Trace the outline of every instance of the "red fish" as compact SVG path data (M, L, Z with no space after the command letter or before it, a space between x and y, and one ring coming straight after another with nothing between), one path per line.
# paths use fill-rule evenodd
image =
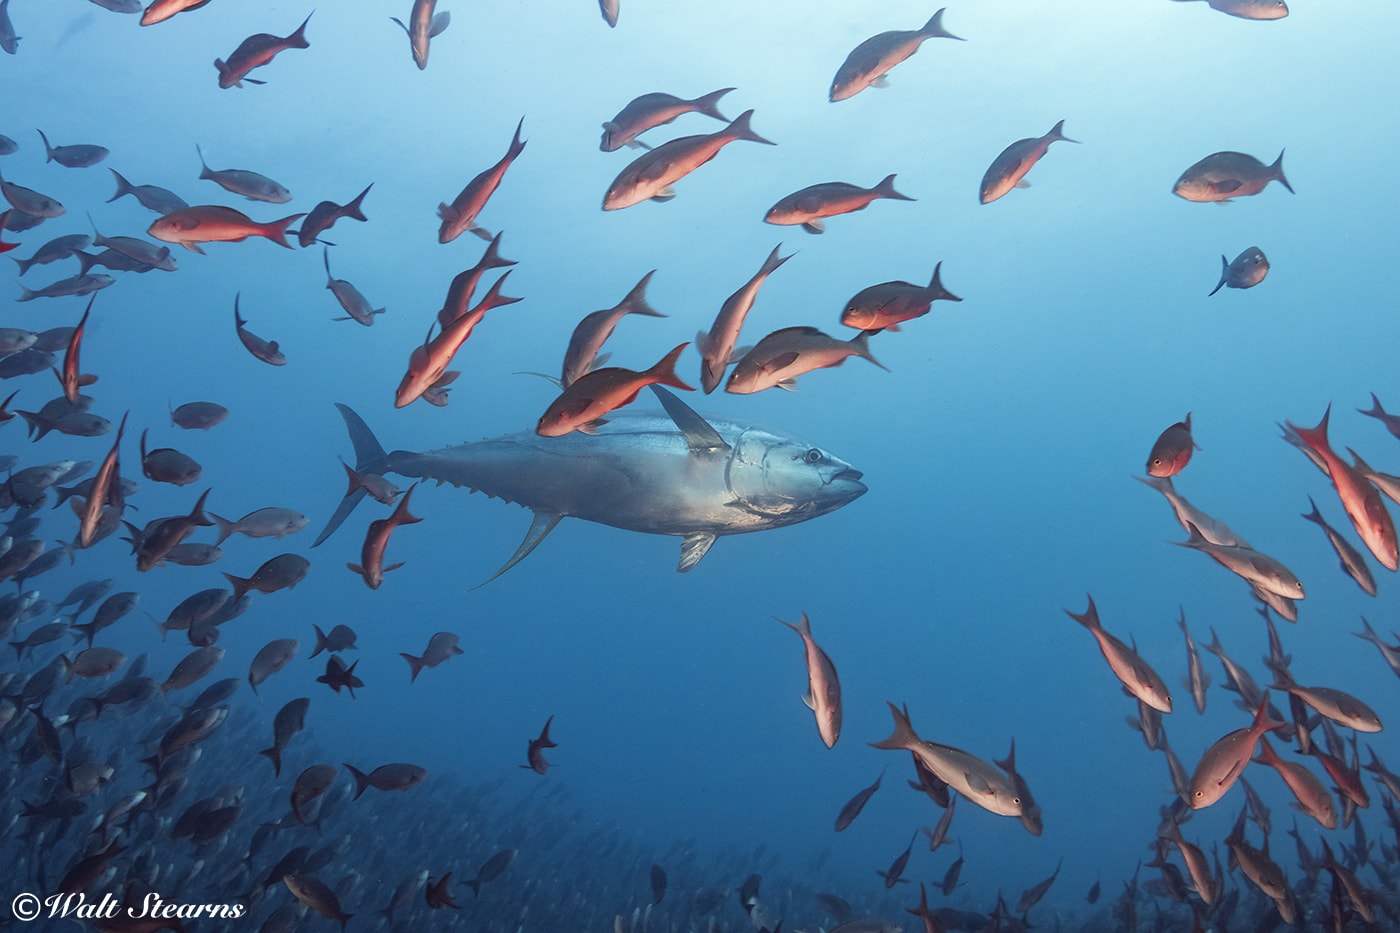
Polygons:
M1322 459L1346 512L1358 534L1379 562L1392 571L1400 567L1400 548L1394 523L1385 506L1380 493L1356 468L1342 460L1331 448L1328 439L1330 405L1318 425L1312 428L1301 428L1289 422L1285 422L1308 447Z
M7 210L0 214L0 233L5 230L11 214L11 210ZM6 243L0 240L0 253L4 253L17 248L21 244L15 243Z
M403 496L391 515L386 519L371 521L362 550L362 565L348 563L347 568L362 576L370 589L377 589L382 584L385 573L402 566L402 562L383 567L384 554L393 531L401 525L420 522L423 518L410 515L408 508L412 493L419 484L415 483Z
M675 374L675 364L681 353L688 346L688 342L677 346L650 369L638 372L619 367L596 369L580 377L566 388L539 419L536 431L540 436L559 437L579 429L589 434L606 421L602 416L633 401L643 387L653 384L662 384L688 391L694 391Z
M1195 449L1200 449L1195 445L1191 432L1191 415L1189 411L1184 420L1173 424L1161 433L1152 448L1146 466L1147 475L1158 477L1171 477L1181 472L1189 462Z
M79 358L81 343L85 335L85 326L95 298L95 294L89 301L82 317L69 338L62 372L57 374L63 389L64 398L72 405L78 404L80 389L97 381L98 376L80 373Z
M491 239L491 235L475 224L475 219L499 185L511 164L523 151L526 143L519 136L524 123L522 117L517 127L512 141L505 156L494 165L475 176L464 188L450 205L443 203L439 205L438 214L442 221L439 233L439 242L444 244L450 242L468 230L484 239Z
M511 272L507 271L497 280L488 293L475 307L446 324L436 337L426 341L412 352L407 370L396 393L395 408L405 407L425 394L430 388L445 386L456 378L457 373L449 373L447 369L456 353L470 336L488 310L523 300L501 296L500 289Z
M547 720L538 738L529 740L527 751L527 758L528 764L520 766L540 774L545 774L549 765L542 753L543 748L554 748L558 745L549 738L549 731L553 718L552 714Z

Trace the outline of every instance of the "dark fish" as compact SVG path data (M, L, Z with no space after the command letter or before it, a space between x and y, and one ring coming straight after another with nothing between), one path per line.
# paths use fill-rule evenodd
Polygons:
M141 462L143 474L153 481L182 486L197 481L202 475L202 467L192 458L173 448L160 448L148 450L147 445L148 429L143 431L140 444Z
M884 885L887 889L892 888L898 883L908 883L902 876L911 854L913 843L918 835L917 830L911 837L909 845L892 863L887 871L876 871L877 875L884 879Z
M164 188L152 185L134 185L114 169L109 168L113 175L117 185L116 192L106 203L110 203L128 195L134 197L143 207L162 216L189 207L188 203L178 196Z
M999 154L984 174L980 188L980 200L983 205L999 199L1018 187L1030 187L1023 178L1046 153L1050 144L1056 141L1078 142L1062 135L1064 120L1060 120L1044 136L1022 139L1011 144Z
M347 218L367 223L367 219L362 210L363 200L373 186L372 182L350 202L342 206L330 201L320 201L304 218L297 234L298 244L304 248L310 246L317 241L318 237L340 219Z
M327 764L319 764L308 767L298 776L292 791L290 801L292 813L299 823L305 824L309 822L305 810L306 806L329 790L338 776L338 771L334 766Z
M453 872L448 872L435 881L429 878L425 889L425 899L430 909L440 909L445 907L455 909L461 909L460 905L453 899L448 885Z
M38 131L46 151L46 162L51 161L67 167L79 168L92 166L103 160L110 154L110 150L102 146L87 144L79 144L52 146L42 130Z
M427 775L426 769L416 765L401 763L393 763L380 766L367 774L346 763L344 767L349 771L356 784L354 799L358 799L366 789L372 787L381 791L407 790L423 782Z
M538 738L529 740L527 750L527 764L519 767L534 771L539 774L545 774L549 765L543 755L543 749L557 747L557 743L550 740L549 731L553 718L552 714L547 720ZM662 887L664 893L664 873L662 879ZM656 877L653 873L653 882ZM657 901L661 900L658 895Z
M653 897L653 904L659 904L664 897L667 887L667 877L663 868L659 865L653 864L650 870L650 880Z
M256 694L258 684L263 682L273 674L283 669L295 655L299 645L297 639L283 638L272 640L258 651L250 665L248 679L251 687Z
M1258 247L1250 247L1240 254L1232 261L1228 261L1224 255L1221 256L1222 268L1220 280L1208 296L1212 296L1223 287L1238 289L1250 288L1262 282L1271 267L1268 260Z
M235 322L238 338L253 356L271 365L278 366L285 365L286 361L285 355L281 352L277 340L269 341L253 334L245 329L246 320L242 318L239 309L239 300L240 296L236 293L235 304Z
M250 590L265 593L271 593L284 589L294 588L306 575L309 570L310 562L300 555L287 553L272 558L265 562L248 578L241 578L227 573L223 574L233 587L234 592L233 601L241 599L244 594Z
M1056 879L1062 863L1062 858L1051 876L1041 882L1022 892L1014 909L1016 913L1023 914L1037 904L1048 891Z
M959 857L950 864L940 884L940 889L945 896L950 896L957 886L961 870L964 864L964 859L960 841L959 846Z
M313 658L324 651L335 653L356 648L356 634L353 629L346 625L340 624L334 626L329 634L324 633L319 626L313 623L316 639L314 649L309 657Z
M337 920L341 923L343 932L352 915L343 912L336 894L322 882L310 875L289 874L283 877L283 882L296 898L318 914L328 919Z
M310 13L300 26L290 35L284 38L268 34L256 34L243 40L227 61L216 59L214 65L219 73L218 84L221 89L240 87L245 80L253 84L262 84L266 82L246 77L251 70L269 64L279 52L289 49L302 49L310 48L304 33L310 18Z
M900 280L881 283L863 289L849 300L840 318L843 325L871 332L883 330L898 332L902 322L926 315L933 301L942 299L961 303L963 299L945 289L940 280L941 260L935 266L930 283L925 287Z
M479 896L480 886L498 878L508 869L517 853L517 849L507 849L499 852L492 856L481 865L475 878L462 883L472 888L474 896Z
M409 664L411 671L411 682L415 681L422 669L436 667L452 657L464 653L458 645L459 639L457 635L446 632L438 632L431 637L427 647L421 656L415 656L403 652L399 653Z
M359 664L358 660L347 668L337 655L332 654L328 656L325 674L317 678L317 682L328 684L338 695L342 687L347 688L353 700L355 688L361 688L365 685L362 680L354 674L355 667Z
M1253 156L1233 151L1222 151L1207 156L1188 168L1175 183L1172 193L1189 201L1202 202L1223 202L1237 197L1253 195L1262 191L1270 181L1278 180L1290 193L1294 193L1282 170L1283 150L1272 165L1265 165Z
M825 233L823 218L863 210L876 199L916 200L894 190L895 174L889 174L873 188L864 188L844 182L830 182L809 186L782 198L765 213L764 222L777 225L799 225L807 232L813 234Z
M863 809L870 798L879 788L883 779L884 769L873 784L857 792L841 809L835 821L835 831L840 832L849 827Z
M1164 430L1155 441L1146 464L1146 471L1151 477L1170 477L1179 473L1188 464L1195 449L1200 449L1194 442L1191 431L1191 414L1189 411L1184 420L1176 423Z
M921 29L912 31L889 31L878 34L862 42L850 52L833 79L828 100L835 102L847 99L870 86L886 87L884 75L895 66L913 55L925 40L931 38L947 38L964 41L942 28L941 21L945 9L939 9Z
M1318 525L1323 531L1339 558L1341 567L1346 574L1353 579L1362 590L1373 597L1377 595L1377 586L1373 575L1361 554L1336 530L1325 521L1314 501L1309 497L1311 511L1301 516L1306 520Z
M229 416L229 410L223 406L212 402L197 401L185 403L170 410L172 424L187 430L207 430L223 422Z
M273 763L275 776L280 776L281 754L294 735L304 727L305 715L309 707L310 698L297 698L285 704L274 717L273 728L273 747L259 751L260 755L266 757Z
M726 123L731 122L717 110L719 99L735 88L724 88L691 100L685 100L666 93L648 93L633 99L613 119L602 124L604 132L599 148L605 152L615 151L625 145L634 148L652 148L636 139L641 133L658 126L668 124L685 113L696 112L707 115Z
M1400 416L1390 414L1386 412L1375 393L1371 393L1372 407L1368 410L1356 409L1359 413L1379 420L1394 437L1400 440Z
M92 237L85 234L72 234L57 237L40 246L28 260L11 257L19 267L19 274L23 275L34 266L43 265L62 260L91 245ZM15 352L26 347L18 347L8 352Z

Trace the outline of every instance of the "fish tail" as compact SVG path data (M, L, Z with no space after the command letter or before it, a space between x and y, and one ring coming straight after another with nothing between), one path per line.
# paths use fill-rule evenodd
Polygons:
M638 314L643 316L662 317L668 316L651 308L647 302L645 293L648 285L656 270L654 269L645 274L623 300L621 304L627 307L627 314Z
M940 8L928 21L919 32L929 38L947 38L961 41L965 40L947 31L942 25L942 16L947 8Z
M23 285L21 285L21 296L15 300L21 302L33 300L36 296L35 292Z
M351 765L343 762L343 766L351 773L356 785L356 792L353 799L358 799L370 785L368 776Z
M36 442L44 437L55 427L54 423L42 417L36 413L17 409L14 413L19 415L27 423L29 436Z
M285 39L286 46L289 48L297 48L302 49L309 48L309 43L306 39L304 33L306 27L311 17L314 13L314 9L311 15L310 13L295 32Z
M215 547L223 544L235 531L236 522L231 521L211 512L209 515L213 520L219 529Z
M259 234L288 249L294 248L286 241L287 229L290 225L306 215L302 212L259 226Z
M211 178L212 174L202 154L202 149L200 145L196 143L196 148L198 156L201 162L202 170L199 177L201 180Z
M1092 631L1101 629L1101 625L1099 619L1096 607L1091 595L1088 595L1088 605L1084 613L1077 614L1065 609L1066 614L1085 627Z
M259 751L258 754L268 758L273 764L275 777L280 776L281 755L279 748L274 747Z
M693 387L683 382L675 372L675 365L680 355L690 344L686 342L676 347L646 372L646 376L653 382L693 392Z
M32 265L32 260L23 260L16 256L11 256L12 260L15 261L19 269L19 275L24 275ZM3 230L3 225L0 225L0 230ZM8 211L5 213L8 215Z
M1311 496L1309 496L1309 501L1311 509L1310 513L1302 514L1301 517L1320 526L1325 526L1325 522L1319 510Z
M779 254L782 244L780 243L772 250L759 271L759 276L768 276L783 264L795 254L790 254L787 256L780 256Z
M889 174L875 186L874 191L878 197L893 199L912 201L917 200L902 194L895 190L894 186L895 174Z
M947 300L961 302L962 298L948 291L941 282L941 259L935 266L927 291L933 296L931 300Z
M361 474L371 472L381 474L391 469L390 458L369 427L355 411L344 404L335 403L344 420L355 454L356 463L354 471ZM361 486L348 491L312 546L317 546L327 539L349 515L367 493Z
M505 158L507 162L512 161L520 155L525 147L526 141L521 139L521 133L523 126L524 115L522 116L517 126L511 143Z
M224 571L223 575L233 587L233 594L232 601L235 603L241 599L253 585L253 581L249 578L241 578L228 573Z
M478 264L483 270L493 269L516 264L516 261L505 259L500 256L498 249L502 234L498 233L491 241Z
M718 103L721 98L735 89L731 87L721 89L702 96L691 101L697 112L704 114L728 123L731 121L718 111Z
M313 622L316 641L315 648L309 657L313 658L323 651L327 649L327 638L325 633Z
M1270 167L1273 177L1277 180L1291 193L1296 193L1286 178L1283 171L1282 162L1285 150L1281 150L1279 155L1275 161Z
M1372 408L1368 410L1357 409L1358 412L1364 415L1379 418L1384 418L1387 414L1377 396L1374 392L1371 393Z
M726 131L732 138L747 140L769 145L777 145L771 141L759 135L751 129L750 121L754 111L751 109L746 111L730 123Z
M798 623L791 623L774 616L775 620L786 626L804 637L808 637L811 635L810 622L808 617L804 611Z
M878 743L867 743L874 747L889 750L895 750L906 749L920 741L919 737L914 731L906 713L892 703L887 701L894 719L894 727L890 737Z
M111 203L128 194L134 193L134 188L127 179L114 169L109 168L116 180L117 186L116 192L112 197L108 199L107 203Z
M1208 293L1208 297L1213 296L1227 283L1229 263L1225 255L1221 255L1222 268L1221 275L1218 283L1212 291Z
M425 665L423 657L417 657L404 652L400 652L400 656L406 660L410 667L411 674L410 681L414 682Z
M1062 119L1055 124L1047 134L1043 137L1047 144L1056 141L1063 141L1075 143L1080 142L1063 135L1063 128L1064 120Z
M362 207L362 202L373 186L372 182L355 198L341 209L342 215L349 218L363 222L367 221L367 217L363 214Z
M1330 417L1330 402L1319 423L1311 428L1305 428L1295 425L1291 422L1286 422L1287 426L1311 449L1325 457L1332 453L1328 439L1328 429Z
M872 334L879 331L863 331L849 342L855 349L855 353L880 368L888 372L888 368L881 363L874 357L869 348L869 341Z
M53 149L42 130L36 130L40 136L46 150L46 163L54 160Z

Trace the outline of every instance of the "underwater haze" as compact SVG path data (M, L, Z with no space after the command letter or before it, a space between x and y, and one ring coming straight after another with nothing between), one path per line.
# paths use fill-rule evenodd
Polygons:
M151 25L87 0L7 0L16 41L0 55L1 242L26 261L55 236L131 236L179 267L141 272L95 269L116 281L92 294L11 300L79 274L77 257L0 270L0 336L74 327L92 302L68 387L111 424L91 437L41 418L74 352L66 332L48 367L0 360L0 457L9 476L59 461L91 461L91 473L5 484L0 493L0 914L20 916L19 896L110 893L127 908L153 892L170 905L240 905L240 917L185 917L172 930L469 930L1400 929L1400 616L1387 492L1400 491L1400 422L1365 416L1374 395L1397 411L1395 302L1385 274L1399 247L1400 179L1388 164L1400 141L1400 7L1298 0L1277 20L1215 10L1202 0L995 1L936 8L899 0L882 4L625 0L614 28L590 0L546 3L215 0ZM676 501L694 494L706 470L740 488L737 431L758 427L816 454L826 486L845 480L869 490L825 513L790 495L770 507L784 526L720 532L694 567L676 572L686 527L657 533L579 511L604 506L588 491L524 561L478 589L548 519L552 502L609 458L637 489L660 468L624 432L667 439ZM1280 895L1225 866L1246 790L1235 779L1254 747L1225 749L1221 737L1251 725L1247 704L1214 653L1211 633L1271 701L1281 726L1267 740L1314 775L1344 818L1334 829L1292 807L1286 783L1262 763L1243 770L1271 817L1255 810L1243 835L1286 875ZM797 366L796 391L671 391L699 417L665 412L641 375L683 342L675 376L698 389L698 333L779 247L732 356L770 375ZM644 303L607 340L617 411L581 414L563 439L535 435L550 405L595 397L552 382L583 316L619 304L649 271ZM1159 750L1126 723L1141 716L1079 615L1090 593L1104 626L1134 658L1125 668L1141 697L1144 665L1161 675L1174 709L1161 718L1187 776L1229 788L1213 806L1190 809ZM284 538L233 533L204 567L160 561L148 522L187 514L207 488L205 511L233 520L265 507L306 520ZM486 271L475 302L509 269L493 306L445 366L461 375L396 408L404 373L445 342L454 277L477 265L495 233L508 265ZM304 580L252 594L245 612L186 632L166 619L185 598L292 553L310 562ZM412 499L375 589L346 564L366 565L372 523L395 508L367 497L313 549L346 495L348 466L383 473ZM140 488L100 513L132 526L77 548L81 517L56 491L95 476L129 412L119 474ZM892 735L891 705L905 707L936 775L959 792L947 843L931 853L921 828L945 813L910 781L918 778L907 751L871 748ZM835 205L821 232L764 222L766 211L800 188L842 182L872 190L887 175L899 196ZM519 433L503 472L524 494L454 486L445 461L409 456ZM64 596L90 580L140 603L91 643L123 653L111 673L68 675L99 602L63 606ZM600 152L603 129L631 100L657 91L688 100L733 87L715 105L721 118L691 111ZM1197 539L1142 479L1158 436L1174 458L1174 491L1248 545ZM839 678L840 738L828 748L804 699L822 656L779 622L803 615ZM277 228L222 233L233 207L252 226L347 203L372 183L361 208L299 246L292 222L280 249ZM307 17L306 48L291 47L223 89L214 59L228 60L247 36L289 37ZM438 207L497 165L474 221L487 232L440 243ZM915 310L863 331L841 323L854 295L891 282ZM194 458L202 475L183 486L143 476L140 441ZM349 625L358 643L337 654L364 685L335 691L314 630ZM1329 538L1303 517L1315 503L1375 575L1376 596L1342 570ZM204 688L238 678L208 734L172 741ZM830 101L833 77L864 46L888 83ZM277 180L284 203L250 200L199 175L236 168ZM1026 186L981 203L988 168L1019 139ZM309 697L304 728L285 742L279 774L260 752L289 701ZM1216 880L1197 885L1175 844L1161 844L1174 801L1182 835L1211 856ZM114 171L193 205L165 216L114 193ZM630 176L669 183L661 199L603 210L604 196ZM399 19L452 14L419 67ZM1211 683L1199 714L1184 679L1183 615ZM296 639L296 654L253 690L248 667L269 642ZM216 401L228 418L205 431L172 425L171 408ZM834 340L765 356L765 335L815 327ZM1281 424L1308 429L1330 406L1330 439L1307 451L1281 440ZM351 281L372 308L371 327L350 320L326 283ZM97 144L110 153L84 168L45 160L50 145ZM170 683L196 643L224 650L205 677ZM1257 247L1268 275L1246 288L1221 265ZM400 788L387 776L351 800L361 772L396 762L419 767ZM421 656L436 632L460 640L412 679L401 653ZM29 573L15 556L33 539L70 554ZM87 701L141 677L170 688L136 700ZM286 355L270 366L238 339L234 302L248 329ZM385 452L364 457L336 403L361 417ZM25 230L22 206L46 195L67 209ZM327 764L336 776L322 793L298 797L299 776ZM1199 169L1206 200L1181 177L1216 152L1254 157ZM883 775L857 819L834 830L844 804ZM155 930L137 919L82 918L97 930ZM733 450L686 450L711 423ZM1024 912L1013 909L1063 862L1045 896ZM1247 573L1297 622L1261 608ZM30 929L71 928L47 903ZM1291 661L1268 663L1270 625ZM1211 0L1215 7L1264 10L1259 0ZM215 543L219 528L195 526L189 542ZM1028 833L1026 787L1044 819ZM122 800L147 795L94 831Z

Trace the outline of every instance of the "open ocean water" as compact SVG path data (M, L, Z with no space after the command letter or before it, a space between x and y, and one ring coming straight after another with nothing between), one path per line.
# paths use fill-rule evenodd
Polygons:
M836 929L813 893L839 895L872 930L913 929L920 880L949 929L984 929L997 906L1064 867L1027 920L1040 929L1128 929L1122 897L1175 795L1165 759L1123 721L1138 714L1086 631L1067 618L1093 596L1105 625L1162 675L1175 702L1163 725L1188 774L1216 739L1249 723L1208 644L1212 635L1267 688L1267 632L1247 583L1193 550L1160 495L1136 481L1158 434L1190 411L1197 449L1175 490L1295 573L1306 589L1295 624L1273 617L1298 683L1341 690L1369 704L1387 726L1358 744L1399 769L1400 682L1361 632L1363 615L1392 648L1400 639L1394 579L1363 546L1328 479L1280 437L1278 422L1314 426L1330 403L1332 446L1400 474L1400 446L1366 410L1373 393L1400 412L1390 272L1397 247L1395 5L1297 0L1286 19L1251 22L1194 2L980 2L946 9L945 30L888 73L889 86L829 102L831 80L852 48L885 30L918 30L935 10L918 4L624 2L614 29L591 3L438 3L452 18L417 69L404 31L413 3L216 1L151 26L83 0L9 0L17 51L0 57L0 132L19 144L0 160L2 179L62 201L66 214L0 237L22 258L60 234L146 235L158 215L114 191L113 173L266 222L367 193L364 214L325 231L331 271L385 311L368 328L347 320L326 284L322 247L283 249L263 238L170 251L178 271L122 272L94 297L80 361L107 435L27 438L21 417L0 425L9 472L62 460L101 462L128 410L120 473L140 484L124 517L135 526L188 511L207 487L207 509L231 520L268 506L304 514L307 527L281 539L232 536L214 565L137 570L122 531L11 587L11 643L54 621L90 621L56 605L79 583L107 580L141 600L95 640L128 658L114 674L66 683L60 653L82 650L68 632L0 663L0 913L22 894L53 896L76 863L117 840L86 894L243 907L238 919L184 919L191 933L269 928L335 929L269 872L303 845L354 929L657 930ZM567 519L519 566L479 590L526 534L528 511L447 485L418 487L384 563L404 562L373 591L346 568L388 506L366 501L324 545L310 546L343 497L354 453L334 402L357 410L387 450L429 450L531 429L560 390L532 373L554 374L583 315L614 306L652 269L646 302L666 317L625 316L606 345L613 365L641 371L709 324L778 244L789 258L762 286L739 344L800 324L849 340L840 312L867 285L940 276L952 300L869 340L873 357L801 375L796 392L676 393L703 416L795 436L859 469L869 492L835 512L784 528L723 537L692 571L677 575L678 539ZM1346 930L1400 928L1395 800L1370 771L1359 826L1327 830L1292 808L1284 782L1257 763L1244 773L1273 814L1269 849L1299 906L1298 929L1334 929L1331 876L1299 867L1290 820L1315 856L1324 838L1376 901L1369 924L1339 895ZM457 275L480 260L486 242L469 234L439 245L435 209L505 154L521 117L525 145L476 219L514 264L502 292L524 300L491 311L456 355L448 405L394 407L394 392ZM738 140L675 184L675 200L599 210L613 179L647 150L599 151L600 126L642 93L692 98L729 86L718 109L777 145ZM888 701L907 706L919 736L992 762L1009 749L1043 813L1043 835L959 799L947 846L931 853L922 834L894 891L878 876L942 810L909 788L910 756L868 747L890 735ZM157 684L193 649L185 633L154 628L183 599L285 552L311 561L296 588L262 594L217 632L223 659L192 686L86 718L85 700L119 683L140 656ZM768 207L799 188L835 180L870 188L891 172L901 195L828 220L823 235L763 222ZM1288 180L1221 205L1172 195L1186 168L1220 150L1281 161ZM222 677L242 682L182 778L156 781L147 759L200 690ZM825 748L808 709L802 643L778 622L804 613L839 674L845 719L835 748ZM999 152L1064 120L1064 136L1005 198L981 205L977 185ZM286 49L239 88L220 89L214 66L254 33L289 36L307 16L308 49ZM1134 903L1138 929L1191 930L1195 892L1171 899L1144 863ZM1277 910L1239 871L1224 876L1234 911L1201 915L1202 929L1267 929ZM87 296L5 302L0 327L39 332L78 324ZM355 629L356 695L328 690L312 626ZM1240 785L1181 825L1186 838L1219 857L1245 799ZM211 168L255 170L290 189L289 203L256 203L201 179L197 144ZM1377 574L1375 598L1351 582L1321 530L1301 520L1310 496ZM203 476L181 488L141 476L140 435L198 460ZM344 763L420 765L420 785L358 797ZM339 769L312 828L288 812L296 777L317 763ZM459 908L430 909L419 891L386 922L373 915L415 871L448 882ZM1272 265L1264 282L1208 296L1226 259L1257 245ZM0 382L10 410L36 411L63 389L47 369ZM29 536L53 550L77 535L78 518L48 490ZM276 711L300 696L311 704L276 777L266 757ZM70 259L1 273L13 298L79 272ZM1213 679L1203 716L1190 703L1180 611ZM419 654L436 631L458 635L462 652L411 680L400 652ZM259 648L295 637L297 655L252 693L246 674ZM101 144L111 155L85 169L47 162L37 128L54 144ZM172 426L171 406L214 400L231 414L206 433ZM229 823L199 845L171 830L201 800ZM279 342L286 366L260 362L234 336L234 295L251 332ZM641 135L651 146L725 125L690 112ZM848 830L832 831L839 809L883 772L883 783ZM553 716L547 774L525 769L527 744ZM465 884L496 851L517 856L476 898ZM79 795L71 771L93 762L113 769L101 786ZM105 834L90 830L126 794L149 792ZM757 872L762 909L746 911L737 890ZM700 360L692 343L676 371L698 386ZM91 929L156 929L127 920L81 921ZM58 729L57 758L41 739L40 714ZM652 904L651 865L665 870L668 890ZM961 886L936 890L961 851ZM1270 741L1333 786L1319 763ZM71 928L47 909L29 928ZM0 519L33 525L20 502ZM661 412L649 389L634 408Z

